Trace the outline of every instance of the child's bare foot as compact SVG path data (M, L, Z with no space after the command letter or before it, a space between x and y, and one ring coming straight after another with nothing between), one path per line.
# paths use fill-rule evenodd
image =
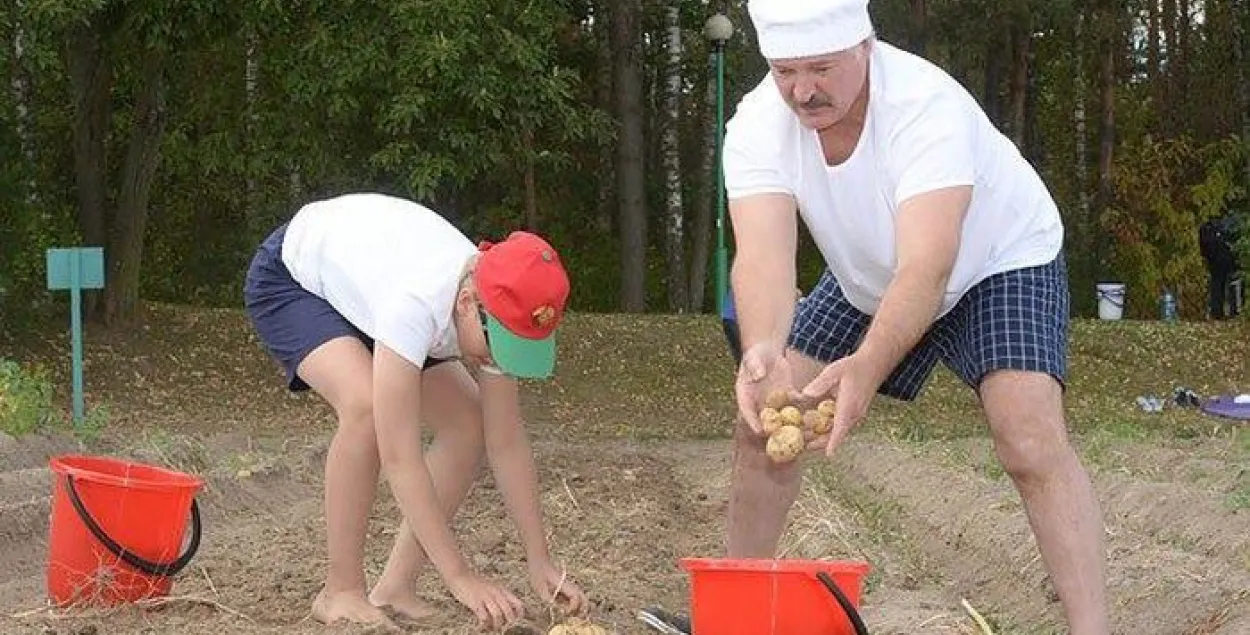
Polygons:
M413 589L392 589L374 588L369 597L369 601L374 605L380 607L386 606L405 618L418 621L436 614L437 610L432 604L419 598Z
M380 627L387 630L399 631L398 627L379 607L375 606L360 591L327 592L324 588L314 600L312 611L313 617L324 624L331 625L341 621Z

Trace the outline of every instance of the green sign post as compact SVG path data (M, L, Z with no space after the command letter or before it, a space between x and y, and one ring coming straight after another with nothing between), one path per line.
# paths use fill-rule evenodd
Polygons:
M69 290L71 298L72 379L73 416L75 425L81 424L85 415L83 385L82 290L104 288L104 263L102 247L82 248L53 248L46 251L48 290Z

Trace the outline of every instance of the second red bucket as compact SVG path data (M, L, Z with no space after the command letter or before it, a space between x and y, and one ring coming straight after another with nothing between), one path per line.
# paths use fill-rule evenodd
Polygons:
M818 576L823 573L836 585L856 611L859 605L863 582L870 568L867 563L857 562L790 559L737 559L685 558L680 561L691 577L691 627L694 635L856 635L856 630L850 618Z
M69 455L52 457L53 493L48 542L47 591L55 605L111 605L167 595L172 587L172 579L186 567L198 549L201 533L200 513L195 498L205 482L199 477L155 466L103 457ZM183 550L188 514L192 522L190 541Z

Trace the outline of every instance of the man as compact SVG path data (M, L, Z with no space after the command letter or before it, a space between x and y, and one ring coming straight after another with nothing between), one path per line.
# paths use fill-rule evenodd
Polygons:
M831 456L848 433L864 419L875 394L914 400L939 359L979 395L998 456L1020 494L1073 635L1108 635L1101 514L1088 476L1067 439L1063 403L1069 299L1062 248L1064 232L1056 205L1040 178L958 82L935 65L875 39L865 0L752 0L747 6L771 73L743 98L727 127L724 168L737 249L732 274L743 355L735 388L740 412L726 532L730 557L772 557L801 484L799 462L777 466L767 458L757 414L766 391L785 386L807 401L837 398L832 431L810 443ZM797 220L801 216L829 269L797 309L794 302Z
M1231 208L1220 216L1211 218L1201 224L1199 228L1199 247L1208 272L1208 286L1209 314L1212 319L1221 320L1238 315L1240 307L1235 296L1231 302L1226 302L1230 284L1239 268L1235 247L1238 241L1237 220ZM1224 311L1227 303L1229 310Z

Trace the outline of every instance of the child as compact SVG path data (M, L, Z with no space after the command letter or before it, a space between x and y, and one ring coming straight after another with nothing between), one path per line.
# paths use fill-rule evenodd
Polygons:
M514 232L504 242L476 246L440 215L416 203L378 194L359 193L307 204L259 245L246 277L245 298L249 315L268 352L282 365L290 391L314 390L332 406L339 422L325 462L325 496L329 566L324 586L312 605L313 616L327 625L340 620L396 628L382 607L416 620L434 611L417 597L414 583L427 556L457 600L473 611L483 625L498 628L520 617L523 604L508 590L471 570L448 525L467 493L485 456L520 533L532 588L543 600L559 596L575 614L587 608L585 596L550 559L542 519L535 466L519 411L517 377L549 377L554 363L554 333L564 314L570 285L556 250L534 234ZM385 569L368 595L363 568L364 539L379 472L386 477L403 517ZM434 439L423 455L420 426L429 424ZM479 368L476 382L464 364Z

